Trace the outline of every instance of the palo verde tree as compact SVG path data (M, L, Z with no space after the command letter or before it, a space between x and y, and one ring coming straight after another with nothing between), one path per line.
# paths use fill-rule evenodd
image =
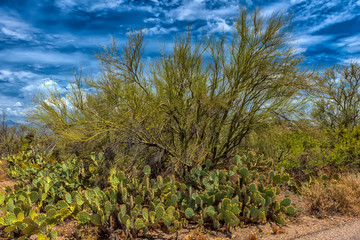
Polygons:
M56 90L51 90L47 93L36 97L34 110L30 115L31 120L42 124L66 141L94 141L106 136L120 144L122 150L120 159L130 159L135 164L150 164L154 169L174 171L180 175L208 159L212 161L213 166L226 163L234 156L245 136L258 126L269 121L274 115L290 113L297 107L299 94L306 86L308 73L299 66L302 60L296 53L289 43L290 18L284 15L275 15L265 18L257 11L250 13L243 9L234 24L234 30L231 36L225 35L214 35L194 41L191 31L176 37L171 51L161 51L158 59L150 63L143 60L144 46L144 36L141 31L130 34L127 43L119 48L114 41L111 47L105 48L97 56L102 67L101 77L96 79L76 76L72 91L65 98ZM93 90L84 91L83 84Z
M360 66L356 63L352 63L348 66L336 65L325 70L319 78L316 78L316 91L314 91L314 103L313 116L316 121L323 126L335 129L339 127L352 128L359 124L360 120Z

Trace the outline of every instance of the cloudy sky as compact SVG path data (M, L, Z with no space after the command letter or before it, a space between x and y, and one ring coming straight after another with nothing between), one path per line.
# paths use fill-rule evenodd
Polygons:
M66 92L68 85L67 81L72 79L72 70L77 69L80 65L85 73L97 74L98 65L93 53L104 45L108 45L112 35L120 42L125 40L127 32L142 27L146 32L147 51L144 56L150 58L156 56L157 49L164 44L171 42L171 37L186 30L189 25L193 32L230 32L232 28L232 19L236 17L241 6L260 6L264 15L274 12L292 12L294 16L294 44L302 54L306 55L306 63L322 67L338 63L345 64L351 61L360 61L360 0L282 0L278 1L264 0L196 0L192 1L184 0L150 0L103 0L99 1L79 0L0 0L0 111L6 111L8 118L17 121L23 121L26 111L31 108L31 96L44 86L56 86Z

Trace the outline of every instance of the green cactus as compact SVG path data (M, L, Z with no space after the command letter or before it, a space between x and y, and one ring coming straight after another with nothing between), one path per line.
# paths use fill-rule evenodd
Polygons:
M39 197L39 194L37 192L33 191L32 191L29 196L30 197L30 201L33 203L37 201Z
M151 174L151 170L150 166L146 165L144 168L144 174L148 176Z
M150 211L152 212L149 212L149 219L152 224L154 224L156 220L156 213L154 211Z
M64 198L68 204L71 204L72 202L72 198L70 193L66 192Z
M139 218L138 217L135 221L134 225L136 230L138 230L146 228L146 226L143 220Z
M243 168L239 170L238 169L238 174L240 174L240 176L244 179L246 179L248 177L249 173L248 169L244 168Z
M294 215L296 212L295 208L292 206L290 206L286 208L286 214L290 215Z
M163 215L164 215L165 211L164 207L160 205L158 205L158 207L157 205L155 209L156 219L158 220L162 219Z
M170 214L166 214L166 212L163 216L163 221L166 226L170 226L172 224L173 218Z
M143 197L142 197L139 195L137 195L135 199L135 204L140 204L141 205L144 201Z
M185 210L185 214L186 218L191 219L195 214L194 210L192 208L188 208Z
M288 207L291 203L291 199L289 198L285 198L281 201L280 205L284 207Z
M90 220L90 216L87 212L83 211L82 211L78 213L76 217L77 221L81 224L85 224L89 222Z

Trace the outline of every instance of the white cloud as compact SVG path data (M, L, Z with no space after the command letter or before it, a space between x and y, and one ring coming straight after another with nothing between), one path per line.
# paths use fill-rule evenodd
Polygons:
M66 32L62 32L64 33L50 35L46 35L46 41L50 44L57 48L60 46L62 47L71 46L75 46L76 48L93 47L100 47L104 44L110 44L111 42L111 35L109 34L105 34L101 36L86 36L76 35Z
M154 35L169 34L169 33L178 31L179 30L175 27L166 28L162 27L158 24L156 26L149 28L144 28L143 31L145 34L150 35Z
M22 88L21 87L21 92L23 92L25 96L30 96L39 91L44 91L51 90L51 91L55 90L55 89L61 93L63 93L67 92L67 89L59 84L56 81L49 78L42 78L44 79L36 80L32 81Z
M353 57L344 59L343 60L342 62L347 65L351 63L357 62L355 63L360 63L360 57Z
M349 12L341 12L343 13L338 14L340 13L331 14L327 15L325 19L317 22L314 26L309 29L309 32L314 32L324 28L330 26L334 24L344 22L352 19L356 16L353 13Z
M161 20L158 18L150 17L152 18L148 18L143 21L146 23L159 23Z
M0 17L1 15L0 22L0 34L0 40L2 34L4 38L5 37L6 37L17 40L34 41L36 41L35 37L36 35L35 34L39 32L39 30L33 27L24 21L16 14L12 12L4 12L6 11L0 9Z
M1 71L0 69L0 80L6 80L10 82L19 81L27 81L28 79L32 79L40 76L31 72L25 71L14 71L2 69Z
M205 1L201 0L197 0L193 1L184 1L182 5L169 11L165 13L168 18L183 21L206 20L207 18L216 17L222 17L224 18L233 17L237 14L239 9L239 5L233 1L229 2L226 5L216 9L211 9L207 8Z
M295 53L297 54L305 52L309 46L314 46L321 43L324 43L334 38L334 36L330 35L299 35L294 37L296 39L291 42L291 44L294 48L295 46Z
M24 114L21 110L15 109L10 108L12 107L7 107L5 110L7 115L12 116L23 116Z
M302 47L306 47L310 45L314 45L328 41L334 38L334 36L328 35L299 35L301 36L296 36L296 40L293 42L294 44Z
M220 18L221 17L216 17L214 18L208 19L207 23L207 27L206 27L209 31L210 33L217 32L231 32L234 28L233 26L227 23L226 19Z
M352 0L325 0L311 1L307 0L301 5L299 10L295 13L294 17L296 21L302 22L302 29L306 31L309 34L317 31L332 25L338 23L344 22L350 20L359 15L360 10L356 2Z
M96 61L94 58L85 54L80 52L66 53L62 53L57 51L45 49L24 49L18 48L16 49L7 49L0 51L0 58L4 62L14 63L18 63L25 64L23 63L38 64L43 64L47 65L52 64L66 64L77 65L83 63L90 64L88 63Z
M42 79L45 81L44 84L46 87L55 87L57 84L55 81L50 79L51 78Z
M60 8L65 11L67 11L75 7L85 11L89 11L90 12L96 10L110 9L118 7L122 2L123 1L114 1L110 0L96 1L84 0L80 1L68 0L59 0L54 3Z
M82 11L89 12L96 12L102 14L99 12L103 11L104 14L107 10L125 11L130 10L137 10L142 11L153 12L153 7L149 6L126 4L124 0L104 0L100 1L86 0L79 1L69 0L56 0L55 5L65 12L70 12L75 9L78 9Z
M27 110L28 112L28 108L21 106L23 105L20 106L21 103L20 102L19 103L17 98L8 96L4 96L0 94L0 115L2 111L5 111L6 114L8 119L21 119L26 113Z
M25 33L17 32L9 29L5 27L2 27L1 30L2 33L15 39L26 40L31 40L31 36L29 34Z
M293 5L301 3L307 1L305 0L292 0L289 2Z
M3 107L5 109L7 107L12 107L18 100L18 99L14 97L6 96L0 94L0 107Z
M349 53L360 53L360 34L340 39L335 45L336 47L340 48L345 51Z
M265 16L270 16L275 13L284 12L285 12L293 5L298 3L298 1L290 1L292 2L286 1L281 1L269 5L261 9L261 15L267 17Z

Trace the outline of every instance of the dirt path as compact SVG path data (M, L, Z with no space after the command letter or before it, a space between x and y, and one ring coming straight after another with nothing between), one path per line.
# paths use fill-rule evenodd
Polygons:
M242 240L249 239L250 233L256 234L256 239L267 240L338 240L360 240L360 219L343 216L333 216L320 219L313 216L306 215L302 215L284 227L276 234L274 234L274 226L268 223L262 226L251 227L246 233L239 230L239 236L231 239Z
M313 240L317 239L326 240L359 240L360 238L360 220L359 220L330 228L317 232L293 239L300 240Z

